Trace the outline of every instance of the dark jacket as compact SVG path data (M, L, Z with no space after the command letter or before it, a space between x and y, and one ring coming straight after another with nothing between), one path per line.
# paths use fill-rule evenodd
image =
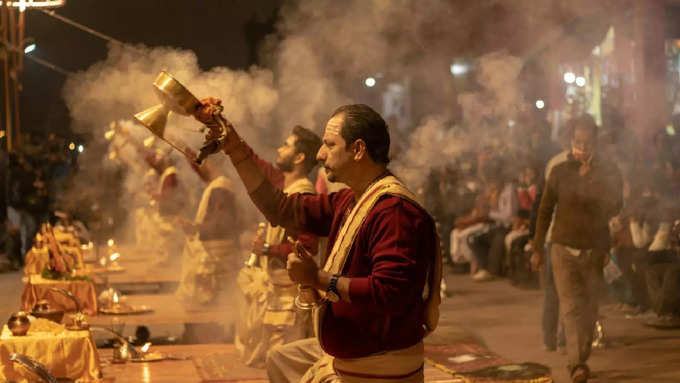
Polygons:
M579 249L597 249L608 252L610 247L608 223L610 218L617 214L622 206L622 182L620 172L614 164L598 157L594 157L591 171L583 177L579 175L580 163L570 155L567 161L557 165L553 169L547 182L541 199L533 245L536 250L544 247L546 233L550 225L552 215L555 210L555 217L552 235L552 242Z

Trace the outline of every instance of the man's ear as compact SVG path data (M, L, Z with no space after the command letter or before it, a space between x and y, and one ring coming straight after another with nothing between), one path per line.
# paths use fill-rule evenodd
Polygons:
M293 159L293 163L297 165L303 163L305 160L306 155L304 153L300 152L296 154L295 155Z
M366 155L367 151L366 143L361 139L357 139L354 143L353 146L352 151L354 155L354 159L356 160L360 160L361 159Z

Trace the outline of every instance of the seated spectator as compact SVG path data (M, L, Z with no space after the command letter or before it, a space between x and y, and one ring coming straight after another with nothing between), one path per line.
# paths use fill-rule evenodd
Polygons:
M537 179L538 181L536 170L531 166L525 166L519 177L519 185L517 189L517 198L518 196L519 209L526 212L530 212L537 194Z
M680 325L680 258L676 250L657 251L651 254L650 264L647 269L646 276L647 285L651 307L659 318L656 324L676 325ZM676 242L680 229L680 221L676 221L673 230ZM669 235L672 230L668 230ZM663 237L664 233L659 235Z
M469 239L473 236L486 232L490 227L489 208L497 198L498 192L495 185L490 185L477 195L474 207L468 215L454 219L454 228L451 232L450 239L450 255L454 262L459 263L470 263L470 275L475 275L479 270L479 266L470 246Z
M513 242L517 240L525 243L529 235L529 220L531 211L537 194L536 173L535 169L530 166L526 166L519 175L519 186L517 187L518 211L517 215L513 218L510 232L505 237L505 265L510 265L510 252Z
M631 298L622 298L624 304L624 310L630 313L645 312L648 306L647 292L645 280L645 273L647 261L647 250L651 242L652 233L660 226L656 218L658 214L656 206L658 201L651 191L648 181L640 182L633 182L629 179L624 182L623 196L624 200L624 207L619 215L610 220L610 233L612 240L612 247L616 262L622 274L625 289L630 289ZM627 296L627 292L620 295Z
M478 281L484 281L503 274L503 267L505 256L505 237L511 229L512 223L517 214L518 206L516 187L514 182L506 178L501 171L499 175L492 183L492 188L498 190L498 197L490 204L490 208L488 216L492 224L487 231L470 239L475 258L478 265L478 269L472 278Z

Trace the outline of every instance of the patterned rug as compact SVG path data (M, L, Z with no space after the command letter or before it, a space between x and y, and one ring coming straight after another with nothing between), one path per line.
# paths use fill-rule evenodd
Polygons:
M534 363L514 363L491 351L482 345L470 342L472 343L458 343L450 345L426 345L425 350L426 363L467 383L552 383L549 367Z

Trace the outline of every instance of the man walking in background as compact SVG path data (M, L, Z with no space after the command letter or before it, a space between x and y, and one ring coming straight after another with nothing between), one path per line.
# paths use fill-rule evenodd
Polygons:
M597 125L591 116L584 115L570 121L567 126L571 136L571 151L566 162L555 165L551 172L540 203L536 231L533 243L535 253L532 259L532 265L535 269L544 259L543 251L547 232L554 210L555 214L553 223L551 257L554 278L560 303L560 309L565 328L570 372L573 382L587 382L589 374L587 363L590 354L594 328L598 311L598 301L602 276L602 268L608 256L610 246L608 225L609 219L618 213L622 206L622 183L619 171L615 165L604 158L596 156Z

